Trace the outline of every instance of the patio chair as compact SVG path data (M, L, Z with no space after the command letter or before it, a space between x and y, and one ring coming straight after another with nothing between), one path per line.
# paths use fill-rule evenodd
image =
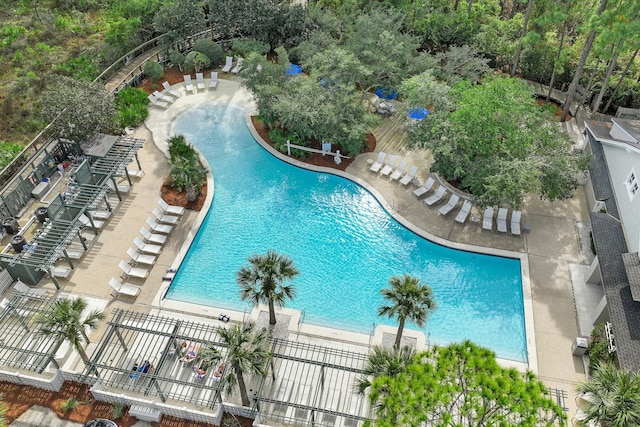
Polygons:
M196 73L197 89L198 90L205 90L206 88L203 73Z
M521 230L520 226L521 218L521 211L517 210L513 210L515 211L512 211L511 222L511 234L514 235L521 235Z
M160 198L157 203L162 210L165 214L181 216L185 213L185 208L180 206L170 205L161 198Z
M37 288L33 288L23 282L22 282L19 278L15 284L14 283L13 289L18 292L41 296L46 295L48 291L45 289Z
M138 248L139 252L144 253L156 255L159 255L162 250L162 246L159 245L149 244L144 243L139 237L134 237L133 242L134 245Z
M200 343L195 342L191 342L188 347L186 351L184 356L178 360L184 364L187 364L192 362L196 360L200 347Z
M153 208L152 211L153 216L156 218L157 222L163 224L176 225L180 219L180 217L178 216L164 214L157 208Z
M86 227L93 227L96 229L100 229L104 226L105 222L105 221L98 220L94 219L91 220L84 214L77 219Z
M128 277L132 277L144 279L148 277L149 273L148 269L136 267L131 267L125 260L120 260L118 267L123 271L123 276Z
M237 61L236 65L231 71L232 73L237 74L241 71L243 67L242 66L244 58L239 57Z
M183 77L185 85L185 90L188 94L188 92L196 93L195 87L194 86L190 75L184 75Z
M386 176L390 174L395 167L396 165L398 156L396 155L390 155L388 159L387 163L382 169L380 172L381 175Z
M153 233L168 234L170 234L173 229L173 226L165 224L160 224L153 219L149 217L147 217L146 222L149 227Z
M455 217L455 221L464 224L471 210L472 206L472 204L470 200L464 200L463 204L460 211Z
M111 216L113 212L108 210L98 210L94 211L90 211L92 219L97 220L108 220Z
M211 72L211 76L210 81L208 87L208 89L216 89L219 81L218 72Z
M390 180L398 180L405 172L408 162L406 159L402 159L399 164L397 168L392 172L390 176Z
M416 165L412 165L406 175L400 179L399 183L406 186L409 183L414 179L418 169Z
M505 208L499 208L497 218L497 228L498 232L506 233L507 231L507 218L508 210Z
M166 235L153 233L147 229L143 226L139 231L142 236L145 243L157 244L158 245L163 245L166 243L168 236Z
M374 172L379 172L384 164L384 160L385 160L387 154L386 153L382 151L378 153L378 157L376 161L371 165L369 169Z
M159 100L165 102L169 104L173 103L175 100L175 98L167 95L162 94L162 93L157 90L155 90L152 95L156 97Z
M113 277L107 282L116 294L116 296L120 295L133 296L137 296L141 291L140 287L132 284L124 283Z
M56 278L69 279L75 270L68 267L58 266L54 267L50 270L50 274Z
M156 256L152 255L147 255L138 253L135 249L129 247L126 253L130 257L132 262L135 267L136 264L153 265L156 260Z
M165 90L166 94L176 98L181 96L181 93L177 90L173 89L169 83L169 82L166 81L162 83L162 84Z
M433 195L424 200L424 201L426 205L430 206L441 200L445 193L446 193L446 189L444 186L440 185L440 186Z
M450 211L454 209L460 199L460 197L456 194L452 194L447 203L441 207L440 208L438 212L439 214L443 215L447 215Z
M125 184L118 184L116 187L112 181L108 181L108 183L107 184L111 191L113 191L117 190L118 193L124 194L128 194L131 190L131 185Z
M155 96L151 94L147 96L152 106L154 106L167 109L166 108L170 105L168 103L159 99Z
M431 190L435 182L435 180L431 177L429 177L423 186L420 187L414 190L413 193L416 197L420 197L425 194Z
M482 228L486 230L492 231L493 226L493 222L494 208L492 207L487 207L484 212L483 217L483 221Z
M227 73L229 73L233 65L233 57L231 56L226 56L226 59L225 64L222 68L221 71Z

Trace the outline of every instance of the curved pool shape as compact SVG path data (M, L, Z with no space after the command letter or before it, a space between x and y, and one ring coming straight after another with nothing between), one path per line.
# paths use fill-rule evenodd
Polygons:
M370 334L375 324L397 325L396 320L379 317L376 309L385 302L378 291L387 286L389 277L406 273L417 276L432 288L438 306L427 321L425 332L429 342L442 345L466 339L494 350L499 357L526 362L526 345L520 265L519 260L485 255L447 248L423 239L396 222L367 190L349 180L329 174L304 170L277 159L255 142L245 123L245 111L238 106L213 104L190 109L177 118L173 133L183 135L207 157L215 178L215 193L212 205L166 296L170 299L243 311L249 308L247 302L241 301L235 275L251 255L273 249L292 258L301 273L294 281L297 293L295 299L285 305L304 312L303 322Z

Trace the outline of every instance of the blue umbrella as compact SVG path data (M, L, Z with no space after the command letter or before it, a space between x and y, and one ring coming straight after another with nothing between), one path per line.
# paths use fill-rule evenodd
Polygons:
M294 75L302 73L302 67L299 65L295 64L291 64L287 69L286 71L286 75Z
M375 92L376 96L383 99L390 99L388 100L396 99L398 98L398 94L395 90L387 88L378 88Z
M425 118L429 113L429 111L425 108L415 108L408 111L408 117L412 119L421 120Z

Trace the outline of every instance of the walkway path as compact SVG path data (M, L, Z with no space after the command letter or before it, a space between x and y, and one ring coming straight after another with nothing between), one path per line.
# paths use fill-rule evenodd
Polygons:
M158 55L163 49L159 46L149 50L134 58L131 62L124 66L113 76L105 84L105 89L110 93L117 89L121 86L123 81L126 81L128 77L134 70L138 69L142 73L142 67L149 59Z
M52 411L48 408L41 406L33 405L26 412L9 425L13 427L82 427L83 424L61 419ZM138 421L132 427L151 427L150 423L143 421Z

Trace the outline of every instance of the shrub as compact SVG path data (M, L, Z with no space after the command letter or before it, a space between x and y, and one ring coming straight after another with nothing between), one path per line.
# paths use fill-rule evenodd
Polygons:
M595 372L600 365L604 363L609 363L618 366L615 352L610 353L608 349L608 342L605 331L605 323L599 323L594 328L591 334L591 341L588 347L589 365L589 372L591 373Z
M143 69L146 75L154 81L161 79L164 75L164 67L156 61L149 61L144 64Z
M201 163L194 148L187 143L183 135L178 135L170 138L167 142L169 146L170 160L169 185L177 189L178 193L185 191L189 202L195 201L200 193L201 188L205 182L207 173L206 169Z
M170 60L172 64L177 65L181 71L183 70L183 66L185 61L185 55L181 52L178 50L171 50L169 53L169 60Z
M149 101L147 97L147 93L140 89L134 88L125 88L117 94L115 98L116 112L116 122L120 128L139 126L148 116L148 110L147 105Z
M124 409L125 409L124 405L118 402L112 403L112 407L110 411L110 415L114 420L120 418L124 415Z
M199 72L203 68L208 67L211 63L210 59L202 53L194 51L187 53L184 63L185 70L195 69L196 72Z
M10 162L20 154L24 147L19 144L1 141L0 142L0 170L4 169Z
M167 141L169 148L170 159L173 160L182 157L190 158L197 157L195 151L192 146L189 145L183 135L175 135L177 136L170 137Z
M61 71L66 75L80 79L92 81L100 74L93 58L88 55L81 55L83 56L72 57L57 66L57 69Z
M234 39L231 44L231 48L233 52L242 57L248 57L252 53L257 53L261 55L266 55L269 51L271 47L267 44L256 40L248 39Z
M219 65L224 52L222 48L216 43L209 39L200 39L195 42L192 51L200 52L208 57L210 61L210 65L214 67Z
M81 402L80 402L76 399L72 397L60 403L60 409L65 413L67 413L72 410L80 406Z
M276 149L284 153L287 153L287 146L286 141L289 140L293 144L304 146L309 146L308 142L302 139L297 135L293 133L286 133L282 128L277 128L269 131L269 137L274 145ZM310 152L294 148L291 148L291 156L299 158L305 158L309 156Z

